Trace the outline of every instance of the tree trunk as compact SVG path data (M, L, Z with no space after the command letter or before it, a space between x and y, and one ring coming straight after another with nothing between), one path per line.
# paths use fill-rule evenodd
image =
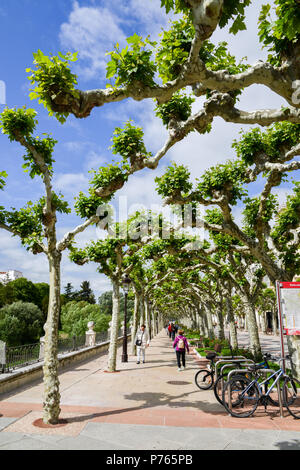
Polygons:
M148 332L149 336L150 340L151 339L151 335L150 318L150 311L148 297L146 297L148 296L144 297L144 302L145 320L146 328Z
M236 329L235 322L232 305L231 298L232 297L228 296L226 298L226 304L227 316L229 325L230 337L230 342L232 349L238 349L237 333Z
M262 333L265 334L267 333L267 327L266 316L266 312L264 311L262 312L261 313L262 329Z
M211 311L209 306L204 306L207 319L208 327L208 337L212 339L215 337L213 323Z
M222 340L225 339L224 326L224 318L221 309L217 308L217 312L218 328L218 335L217 333L218 339Z
M145 295L141 294L140 303L140 325L145 324L145 315L144 300L144 296Z
M135 337L138 329L139 319L140 297L138 293L136 292L135 292L134 310L133 321L132 338L131 349L132 355L136 355L136 352Z
M260 344L258 328L256 318L255 307L249 298L244 298L243 301L246 317L247 329L249 333L250 350L252 354L256 357L261 354L261 348Z
M291 358L292 371L292 375L299 380L300 380L300 336L292 335L287 337L288 351Z
M43 373L44 391L43 416L43 420L45 424L57 424L59 420L60 411L60 396L59 389L58 366L58 326L60 310L60 272L61 254L56 252L48 255L50 279L49 301L47 321L45 325L45 345Z
M118 343L119 319L120 311L119 284L118 280L113 280L112 285L113 283L113 294L112 298L113 306L112 317L111 330L109 350L108 359L108 366L107 370L110 372L116 372L117 349Z

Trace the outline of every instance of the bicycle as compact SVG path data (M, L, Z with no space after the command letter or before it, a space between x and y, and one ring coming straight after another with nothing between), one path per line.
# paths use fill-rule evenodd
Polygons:
M195 383L199 389L204 390L208 390L212 387L214 383L215 367L215 359L218 355L214 352L213 352L206 354L206 359L210 360L210 364L207 369L201 369L196 373L195 378Z
M214 391L215 397L219 403L223 405L222 392L223 394L223 384L227 378L229 372L225 372L217 378L214 384ZM256 373L260 368L270 369L269 362L268 364L268 359L271 359L271 354L267 353L263 356L264 360L262 362L258 363L253 366L251 366L247 369L245 369L244 375L248 378L250 378L250 374ZM272 397L270 397L270 401L273 406L279 406L279 402ZM237 362L236 365L236 369L244 367L242 364ZM265 386L265 393L267 392L268 384L266 381ZM242 373L238 374L241 375ZM251 373L250 371L251 368Z
M297 395L297 388L298 380L285 374L284 370L281 367L263 381L259 383L257 374L251 379L243 375L236 375L225 384L222 396L223 405L228 412L234 417L242 418L252 416L257 408L258 404L263 404L266 410L268 404L278 406L278 402L271 397L272 392L279 382L279 393L281 393L283 405L287 408L291 415L298 419L300 418L299 405L299 398ZM256 373L259 366L256 365L247 369L250 373ZM290 358L288 356L279 360L279 362ZM267 384L265 393L262 391ZM277 361L277 359L270 357L270 359ZM269 387L270 382L274 382ZM225 398L227 393L228 399Z
M210 352L206 355L206 359L210 360L210 364L207 369L201 369L196 373L195 378L195 383L199 389L203 390L207 390L211 389L214 385L215 380L214 378L216 374L215 365L215 359L220 356L215 352ZM237 367L241 367L242 360L241 362L237 362ZM233 354L231 359L235 359L234 358ZM228 358L228 361L230 361L230 358Z

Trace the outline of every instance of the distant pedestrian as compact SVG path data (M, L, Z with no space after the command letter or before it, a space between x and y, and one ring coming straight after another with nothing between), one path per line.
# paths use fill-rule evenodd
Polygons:
M142 354L142 358L144 364L145 362L145 352L146 348L150 345L150 342L149 335L146 329L145 325L141 325L140 329L136 334L135 340L135 344L137 347L137 364L140 364L141 356Z
M189 348L187 340L184 336L184 332L181 328L178 332L178 336L175 339L173 344L173 348L177 347L176 348L176 355L177 359L178 371L183 371L185 368L185 352L186 350L189 354ZM181 363L182 361L182 365L181 367Z
M175 338L175 332L176 332L174 323L171 323L171 338L173 342Z
M169 337L171 340L172 330L172 324L170 321L168 328Z

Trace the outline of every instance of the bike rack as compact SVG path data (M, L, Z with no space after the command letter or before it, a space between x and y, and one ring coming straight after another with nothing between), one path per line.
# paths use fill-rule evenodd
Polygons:
M216 381L217 379L219 374L218 373L218 365L222 364L220 363L226 364L227 361L227 363L240 362L247 362L252 361L253 363L255 362L251 360L244 357L245 356L239 356L229 357L223 356L225 357L219 360L215 363L215 367Z
M277 383L278 397L280 413L280 417L283 418L283 409L281 392L280 387L280 381L279 379ZM234 373L239 372L243 372L246 370L244 369L235 369L231 371L230 371L228 375L228 382L233 374ZM276 371L272 369L267 369L263 368L261 369L257 369L257 371L268 372L270 372L274 374ZM231 411L232 408L231 399L231 395L229 390L228 402L228 406Z
M223 370L228 367L234 367L235 364L231 363L228 363L223 365L220 370L220 374L222 377L223 373ZM245 367L253 364L254 362L253 360L249 359L248 358L247 362L246 362L242 365L245 366ZM221 382L222 392L224 388L224 378L222 378ZM239 362L245 362L240 360L239 360ZM245 369L241 369L239 370L243 370ZM230 370L229 374L231 372Z

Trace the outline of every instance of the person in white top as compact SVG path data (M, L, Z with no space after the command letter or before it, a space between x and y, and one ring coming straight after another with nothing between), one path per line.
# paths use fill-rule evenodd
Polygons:
M150 345L150 342L149 335L146 329L145 325L141 325L140 330L136 332L135 343L137 347L137 364L140 364L141 354L142 352L142 359L144 364L145 362L145 352L146 348Z

